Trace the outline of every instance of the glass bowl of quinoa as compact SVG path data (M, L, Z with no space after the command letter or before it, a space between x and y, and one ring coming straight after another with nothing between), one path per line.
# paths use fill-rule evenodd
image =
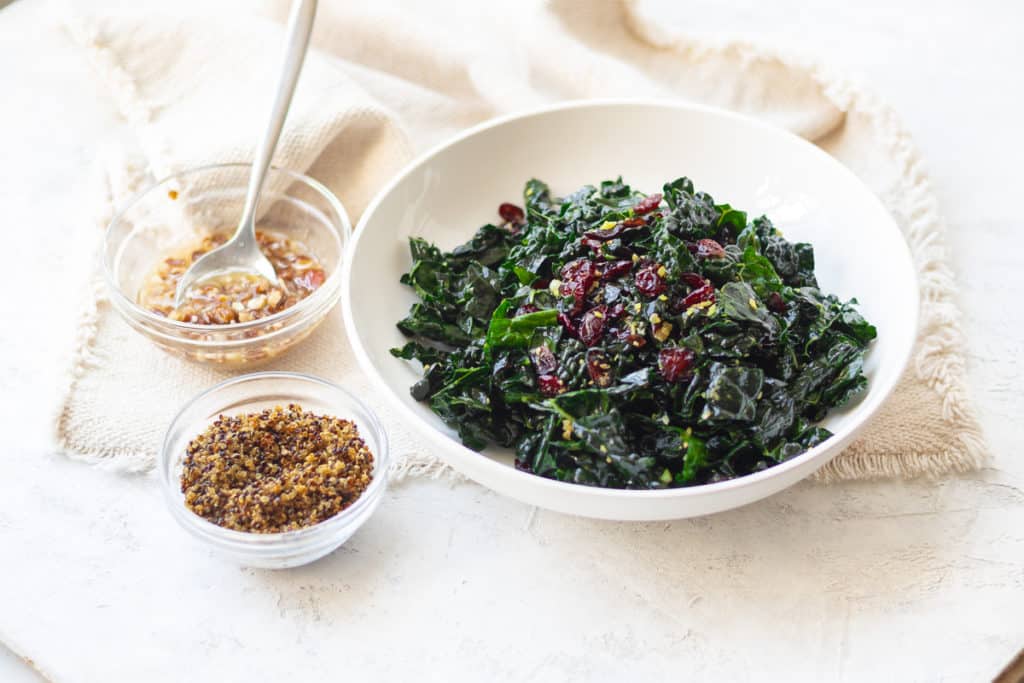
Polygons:
M284 568L306 564L327 555L349 539L372 514L384 493L390 457L386 435L374 413L350 392L333 383L310 375L282 372L261 372L228 379L201 393L182 408L169 427L159 455L159 474L166 502L176 521L190 534L219 553L247 567Z

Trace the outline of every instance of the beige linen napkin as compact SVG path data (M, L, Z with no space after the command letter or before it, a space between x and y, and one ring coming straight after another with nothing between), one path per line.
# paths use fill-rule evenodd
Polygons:
M934 475L979 467L986 453L965 393L963 348L941 221L926 175L907 134L893 113L863 89L819 66L746 43L709 43L668 34L634 2L466 3L396 3L378 0L372 3L322 2L313 42L276 163L318 178L338 194L355 220L380 185L416 153L457 131L494 115L565 99L632 96L685 99L734 109L786 127L814 141L849 166L878 193L902 229L914 254L923 296L920 335L911 365L897 390L861 438L817 475L825 479ZM268 1L260 14L160 13L152 7L111 14L69 12L63 27L95 67L97 96L115 100L132 140L103 155L101 205L96 225L82 227L98 234L118 202L156 176L214 161L246 161L260 127L277 60L286 2ZM176 410L191 396L228 375L163 354L117 319L97 281L91 291L54 428L59 447L69 455L129 471L150 468L163 431ZM399 474L438 474L443 468L394 417L355 366L337 310L307 342L271 367L320 374L353 387L377 409L392 432Z

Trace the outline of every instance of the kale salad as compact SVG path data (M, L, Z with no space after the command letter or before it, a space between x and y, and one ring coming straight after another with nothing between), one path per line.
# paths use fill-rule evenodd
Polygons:
M696 190L687 177L665 184L662 193L643 195L617 179L583 187L564 198L554 197L545 182L526 182L523 207L502 203L499 223L483 225L469 241L446 253L419 237L410 239L413 266L401 279L420 299L397 325L409 341L392 355L422 363L423 377L410 388L414 398L425 402L475 451L494 444L515 449L517 469L556 480L610 488L657 489L715 482L756 472L796 456L831 435L815 423L865 389L864 356L877 331L855 309L856 300L845 302L818 289L811 244L788 242L766 217L753 218Z

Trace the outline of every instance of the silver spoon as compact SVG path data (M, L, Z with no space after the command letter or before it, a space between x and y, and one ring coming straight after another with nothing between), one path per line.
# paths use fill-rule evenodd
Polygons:
M264 136L256 151L242 215L235 233L226 243L200 257L182 276L176 288L175 307L183 304L190 289L199 282L214 276L232 272L250 272L267 279L272 285L278 285L279 281L271 263L261 251L256 239L255 216L261 190L284 124L305 56L317 6L317 0L296 0L292 6L287 32L288 36L276 95Z

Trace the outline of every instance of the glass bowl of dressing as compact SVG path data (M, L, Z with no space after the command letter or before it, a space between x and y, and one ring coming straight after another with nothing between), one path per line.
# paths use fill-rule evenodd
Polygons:
M132 197L120 210L107 228L101 255L112 304L127 324L165 350L194 361L226 367L253 366L277 356L306 338L336 305L341 293L340 268L352 224L341 202L322 184L304 175L273 167L268 173L257 212L256 226L265 250L272 248L276 271L288 288L282 291L240 287L206 296L205 303L183 311L159 303L168 283L173 298L173 281L205 250L233 233L242 211L251 165L247 164L220 164L191 169L165 178Z

